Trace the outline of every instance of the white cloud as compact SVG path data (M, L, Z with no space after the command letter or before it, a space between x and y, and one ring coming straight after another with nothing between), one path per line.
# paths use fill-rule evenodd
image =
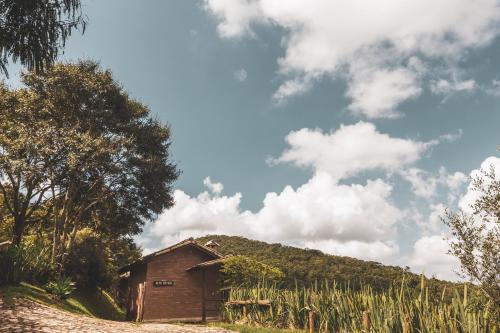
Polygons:
M439 170L439 174L435 175L430 172L417 168L410 168L405 170L401 170L399 173L403 178L411 184L412 190L416 196L428 199L433 199L437 194L438 186L446 188L448 196L449 203L453 203L469 179L466 175L460 172L450 173L442 166Z
M395 138L379 132L373 124L364 122L359 122L352 125L341 125L337 131L330 133L324 133L320 130L303 129L291 132L287 135L286 140L290 147L279 157L272 162L281 163L289 162L301 167L311 167L317 172L328 172L334 177L339 179L351 176L367 170L380 169L392 171L417 161L428 147L427 143L407 139Z
M417 168L411 168L409 169L400 171L401 176L406 180L411 183L412 188L413 192L416 196L422 197L430 199L432 197L436 194L436 190L438 179L434 177L429 173Z
M216 194L220 194L223 190L223 184L219 182L212 182L210 177L206 177L203 182L203 183L212 193Z
M431 2L419 0L387 0L381 1L359 0L344 1L338 0L204 0L205 8L219 19L218 29L219 35L224 38L239 37L246 35L254 36L253 25L264 24L280 27L284 33L283 44L286 53L278 60L281 75L290 76L276 94L279 98L285 98L295 93L304 93L303 85L298 84L297 78L311 77L348 75L348 97L352 98L351 111L371 117L394 117L396 105L419 94L423 83L419 78L422 69L435 72L436 68L426 68L422 61L418 69L413 60L416 54L430 60L427 66L435 60L447 61L464 57L468 49L488 45L499 32L500 13L498 0L436 0ZM472 81L449 83L446 89L471 89ZM359 61L365 64L371 64L372 68L368 73L356 66Z
M313 82L312 78L308 77L304 77L300 78L293 78L295 79L285 81L273 95L273 99L279 104L291 96L295 96L300 95L308 91L312 86L312 82Z
M220 19L217 29L220 36L224 38L237 37L246 33L252 35L254 35L250 27L251 23L258 22L265 19L261 10L259 1L247 0L204 0L206 10L207 10Z
M438 94L448 94L452 92L470 92L476 89L477 87L476 81L471 79L467 80L454 80L450 81L443 79L438 80L430 82L430 88L433 93Z
M456 281L460 280L459 276L456 273L460 267L457 259L447 253L449 249L448 243L444 238L444 236L436 235L431 236L425 236L416 241L414 245L413 254L410 260L410 266L415 273L425 273L428 277L433 275L440 279Z
M500 158L492 156L485 159L481 164L480 169L475 169L471 171L470 176L471 179L475 179L481 175L481 169L485 171L489 171L493 167L495 174L496 180L500 180ZM468 213L472 213L471 205L480 197L481 193L474 191L471 183L468 188L464 196L460 199L459 204L460 209Z
M247 71L245 69L241 68L233 72L233 75L236 80L240 82L242 82L246 81L247 77Z
M421 91L418 75L412 71L401 67L393 69L371 69L363 71L358 70L353 71L346 94L352 101L348 108L355 114L364 114L368 119L377 118L393 118L399 115L395 110L395 106L408 99L420 95Z
M269 242L277 242L302 247L316 248L331 254L350 256L392 264L396 263L400 251L398 243L398 228L407 215L392 202L393 186L388 181L380 179L368 180L362 184L344 184L339 181L362 172L377 169L396 173L400 169L409 167L418 160L429 146L439 143L441 138L432 143L392 137L377 131L373 124L361 122L353 125L342 126L336 131L325 134L318 130L303 129L289 134L286 139L290 147L274 163L290 162L299 166L313 168L314 174L307 182L296 188L287 185L281 192L270 192L265 194L261 208L254 212L241 209L242 194L223 195L223 185L206 177L202 183L209 189L194 197L180 190L174 192L175 206L162 213L156 221L148 226L137 242L150 251L157 247L166 246L186 238L214 234L238 235ZM427 221L419 220L420 230L425 236L416 243L410 262L415 271L422 271L445 278L453 278L453 274L445 275L452 262L443 253L443 245L437 241L435 233L441 231L439 217L444 208L443 204L433 204ZM464 175L459 173L449 174L443 167L436 178L436 183L454 189L460 188ZM424 251L426 245L433 254Z
M305 184L296 189L286 186L281 193L267 193L263 202L263 207L257 212L243 211L240 206L241 194L237 193L232 196L211 195L206 191L193 198L180 190L174 192L175 206L161 214L157 220L150 226L142 237L144 246L151 247L151 238L159 238L163 246L185 238L217 233L242 236L272 242L279 242L306 247L317 243L318 247L330 253L355 256L368 259L384 260L391 254L397 253L398 247L392 243L396 230L396 225L402 216L401 211L390 202L392 186L379 179L367 182L366 185L341 185L328 173L317 173Z
M344 256L349 256L366 260L383 261L387 263L392 262L395 256L399 255L399 246L395 243L391 241L384 241L364 242L356 241L340 242L332 240L326 241L310 241L305 243L306 247L320 250L325 253L327 253Z

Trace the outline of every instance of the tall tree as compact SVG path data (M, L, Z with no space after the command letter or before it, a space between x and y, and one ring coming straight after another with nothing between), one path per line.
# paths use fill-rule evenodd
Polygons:
M39 71L45 69L55 61L68 36L70 36L73 30L78 29L84 32L86 24L85 18L81 10L81 0L0 0L0 71L7 75L7 65L9 60L18 61L29 69Z
M96 63L87 61L74 64L59 64L42 73L30 72L22 76L25 89L11 93L11 97L0 98L6 106L0 108L0 116L8 119L17 118L3 125L7 131L13 127L18 131L15 121L32 130L21 132L25 136L13 135L7 137L0 135L0 173L8 176L1 187L23 187L18 191L24 195L36 183L38 192L44 191L39 205L50 211L53 219L53 257L64 262L64 257L71 249L78 231L86 227L103 233L121 235L139 233L144 222L172 205L171 186L179 171L169 158L170 128L151 118L148 108L128 96L108 71L101 70ZM5 191L12 214L23 216L26 224L26 212L10 203L17 198ZM15 222L13 228L13 242L20 242L24 228ZM27 207L32 207L36 200L30 199ZM26 152L34 155L28 159ZM10 171L17 166L16 173ZM41 133L49 133L40 138ZM30 145L38 145L33 150ZM23 158L14 159L18 155Z
M447 211L443 221L451 228L453 237L450 241L450 253L459 259L464 277L468 277L479 285L485 294L491 300L491 304L498 315L500 314L500 177L495 176L495 171L492 166L489 170L481 170L480 174L472 180L472 185L471 189L477 196L476 200L471 204L471 214Z

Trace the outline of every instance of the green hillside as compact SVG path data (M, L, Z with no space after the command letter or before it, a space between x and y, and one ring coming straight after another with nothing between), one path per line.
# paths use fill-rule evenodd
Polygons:
M294 288L296 283L300 286L309 286L316 282L320 282L325 280L334 281L343 285L348 284L357 290L362 285L369 285L376 291L386 290L394 283L399 283L404 277L410 287L419 288L421 277L397 266L388 266L372 261L366 261L344 256L329 255L317 250L296 248L279 244L271 244L235 236L215 235L209 235L196 239L202 243L213 240L220 244L219 251L223 254L241 254L270 265L280 268L285 273L284 288ZM445 286L452 286L456 284L432 278L427 281L431 293L440 294Z

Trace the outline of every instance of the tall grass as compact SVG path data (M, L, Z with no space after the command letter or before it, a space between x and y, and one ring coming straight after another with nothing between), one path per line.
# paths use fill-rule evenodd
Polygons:
M270 307L256 304L245 305L247 315L244 319L242 306L226 304L223 310L223 318L232 323L242 321L261 326L295 329L308 329L309 310L315 312L315 329L321 332L365 332L363 324L363 311L369 311L371 326L370 332L386 332L397 333L424 332L477 333L496 332L498 327L487 305L476 295L471 295L466 285L461 296L457 290L449 303L444 300L444 290L441 299L430 299L423 277L419 291L409 289L404 283L381 293L375 293L367 286L358 291L352 290L348 287L342 288L335 284L324 283L307 288L297 288L293 290L283 290L261 284L253 288L232 288L229 294L229 301L252 301L267 300L271 301Z

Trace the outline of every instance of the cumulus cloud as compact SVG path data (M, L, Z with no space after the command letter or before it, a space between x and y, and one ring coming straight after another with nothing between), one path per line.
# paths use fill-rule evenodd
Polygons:
M326 241L309 241L305 243L305 247L321 250L322 252L344 256L349 256L365 260L380 261L388 263L393 261L395 256L399 255L399 247L394 241L375 241L370 243L357 241L340 242L333 240L328 240Z
M381 179L368 180L362 184L341 184L340 180L368 170L379 169L391 172L399 168L405 167L419 159L428 146L425 142L397 138L378 132L373 124L361 122L353 125L341 126L336 132L324 133L318 130L303 129L289 134L286 139L290 147L272 163L291 163L303 167L310 167L313 171L312 177L297 189L287 185L281 192L270 192L265 195L260 209L254 212L241 209L242 194L223 195L223 185L212 181L209 176L203 181L208 190L193 197L180 190L174 192L175 206L163 213L145 232L143 245L150 248L152 243L148 238L159 238L162 245L167 245L184 238L216 233L239 235L271 242L279 242L298 246L318 248L328 253L353 256L371 260L385 261L399 253L399 247L395 242L398 222L402 219L404 214L392 201L393 184Z
M500 12L497 0L435 0L430 6L428 1L414 0L404 1L394 0L382 1L354 0L350 1L332 0L291 0L287 1L269 0L204 0L206 10L218 18L218 34L224 38L234 38L246 35L255 36L253 26L261 24L279 26L284 32L283 45L286 53L278 60L281 75L293 77L278 88L277 96L283 98L306 90L297 78L326 75L337 77L347 72L349 85L347 95L352 101L350 108L353 112L373 118L394 117L396 107L405 100L420 95L422 82L419 77L425 64L417 68L412 60L417 54L426 59L446 61L463 57L468 49L485 46L492 41L499 31ZM459 83L455 82L437 83L437 90L470 89L473 81ZM356 66L359 61L365 64L375 64L367 69ZM387 96L376 96L381 91Z
M211 178L210 177L206 177L203 182L203 183L212 193L216 194L220 194L223 190L223 184L219 182L212 182Z
M373 124L364 122L359 122L352 125L341 125L337 132L325 133L318 129L313 130L305 128L297 131L290 132L286 137L286 141L290 147L279 157L273 160L272 163L292 163L300 167L308 167L318 172L327 172L336 178L340 179L355 175L363 171L378 169L392 171L417 161L429 145L424 142L407 139L396 138L379 132Z
M373 124L361 122L343 126L328 134L318 130L304 129L290 133L287 137L288 148L272 163L291 163L298 166L311 168L313 173L310 179L299 187L286 186L279 192L266 192L260 210L252 211L242 209L242 193L226 195L222 184L206 177L203 182L207 189L197 195L191 195L181 190L174 191L175 206L163 212L155 222L149 225L139 239L139 243L150 251L157 247L167 246L186 238L214 234L238 235L260 240L318 249L331 254L350 256L392 264L396 263L400 253L398 242L398 229L404 219L408 218L408 213L397 207L393 201L393 186L388 180L370 179L365 182L348 184L341 181L365 171L377 169L396 174L401 170L415 170L412 166L429 147L444 139L440 138L431 143L393 137L378 131ZM453 263L445 254L447 250L436 234L441 232L439 218L445 206L441 204L431 204L427 221L422 216L418 222L423 237L416 242L412 253L408 258L414 271L435 274L443 278L454 278L453 274L446 273ZM460 173L450 173L441 167L435 181L436 185L459 190L467 177ZM416 175L424 171L415 168Z
M357 184L345 185L338 184L337 180L327 173L317 173L305 184L296 189L286 186L281 193L267 193L264 199L262 208L255 213L241 209L241 194L237 193L232 196L220 196L204 192L193 198L180 190L174 192L175 206L161 214L144 237L159 237L162 244L167 245L184 238L216 233L242 236L273 242L279 242L306 247L312 244L330 253L355 256L368 259L383 259L399 250L392 242L396 232L396 225L402 216L400 210L391 203L392 186L381 180L370 180L364 185Z
M456 199L463 187L469 179L464 173L461 172L449 173L443 165L439 170L438 176L432 173L418 168L411 168L399 171L401 177L410 183L414 194L418 197L425 198L431 200L437 195L438 186L446 188L450 204Z
M395 106L408 99L420 95L421 91L418 75L413 71L402 67L393 69L376 69L372 68L365 70L353 70L352 74L346 94L352 101L348 108L354 113L365 115L368 119L377 118L393 118L399 115L395 110Z
M500 158L492 156L485 159L481 164L480 168L472 170L470 174L470 178L474 179L481 176L481 170L488 171L492 168L495 170L495 174L496 180L500 180ZM472 213L471 205L482 195L474 190L472 184L469 184L467 191L464 196L460 199L459 204L459 208L465 212Z
M416 241L414 245L412 257L410 260L410 264L414 273L424 273L429 276L433 275L440 279L456 281L460 280L459 276L455 273L459 271L459 263L456 258L448 254L449 246L443 235L434 235L432 236L425 236Z

